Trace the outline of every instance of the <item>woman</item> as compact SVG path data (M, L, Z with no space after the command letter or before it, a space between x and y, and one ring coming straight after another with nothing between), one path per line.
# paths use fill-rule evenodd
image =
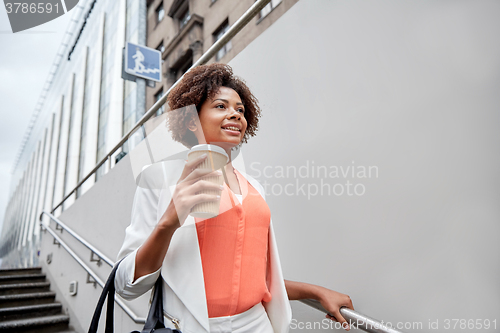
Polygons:
M161 272L164 283L164 306L167 322L185 332L252 332L267 333L288 331L291 318L291 310L288 300L316 299L334 316L325 316L339 322L348 330L348 325L338 310L343 306L353 309L349 296L316 285L283 280L269 209L265 201L263 188L255 179L235 169L230 161L224 168L226 184L220 187L203 179L208 175L222 177L222 173L196 168L207 156L202 156L183 165L162 164L160 173L166 183L174 179L178 182L172 189L168 186L155 190L143 186L138 188L134 200L131 225L127 228L125 240L118 257L125 257L117 272L115 283L117 292L126 299L135 298L151 288ZM203 143L215 144L223 148L230 158L232 149L247 141L257 130L260 110L256 99L242 80L234 76L230 67L220 63L193 68L170 93L168 101L171 111L195 104L198 117L189 118L189 113L169 113L168 125L174 139L189 147ZM196 203L216 200L220 198L222 206L231 206L212 219L194 219L188 214ZM197 194L202 190L213 190L220 195Z

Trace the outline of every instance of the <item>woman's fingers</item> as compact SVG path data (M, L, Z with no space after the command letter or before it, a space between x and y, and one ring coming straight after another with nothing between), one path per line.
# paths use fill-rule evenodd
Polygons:
M184 219L192 208L199 203L218 200L222 190L222 186L217 183L222 183L222 170L214 170L207 168L199 168L200 164L207 158L207 154L204 154L186 163L183 172L177 183L173 196L173 203L178 214L180 216ZM206 179L209 177L218 177L219 181L217 182Z
M333 315L329 314L325 316L330 319L338 322L341 323L342 327L347 330L350 330L350 325L342 315L339 310L343 307L349 308L353 310L354 310L350 298L345 302L346 304L347 305L343 305L337 310L333 311Z
M210 201L214 201L218 200L220 196L218 195L212 194L208 194L200 193L202 194L193 195L195 196L191 197L191 201L190 206L192 207L199 203Z
M183 196L185 199L186 208L190 209L196 204L208 201L214 201L219 199L222 190L222 186L206 180L199 180L191 185L186 187L183 191ZM208 191L213 191L213 193L206 193ZM205 193L199 193L204 191Z
M191 184L187 187L186 188L186 194L191 195L195 195L200 192L203 191L213 191L220 195L221 190L222 192L223 186L204 179L199 179Z
M207 157L207 154L202 154L202 155L190 161L187 161L184 167L183 172L180 179L179 178L179 182L183 181L186 177L194 171L198 165L202 163Z
M353 303L352 305L352 301L349 296L348 305L345 307L349 307L347 308L354 310Z
M204 178L209 177L222 177L222 172L221 170L217 170L213 171L212 169L203 168L205 169L196 169L192 171L189 175L181 181L189 185L190 185Z
M216 201L221 197L216 194L210 194L200 193L193 195L187 195L179 197L173 199L178 215L179 213L184 219L188 215L192 208L197 204L204 202Z
M184 212L189 212L193 206L199 203L209 201L214 201L219 199L223 186L204 178L212 176L222 177L221 172L214 172L209 169L197 169L177 185L173 197L174 203L179 214L184 215Z
M325 317L334 321L337 321L335 317L329 314L328 313Z
M193 169L196 168L199 164L207 158L207 154L203 154L198 157L192 160L187 162L185 166L185 168L189 169Z
M351 330L350 329L348 322L345 319L340 313L340 311L335 311L334 314L336 322L337 320L340 324L341 322L342 327L347 330Z

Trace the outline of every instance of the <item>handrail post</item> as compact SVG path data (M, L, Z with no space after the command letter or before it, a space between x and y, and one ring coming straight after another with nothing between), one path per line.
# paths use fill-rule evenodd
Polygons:
M83 261L58 235L49 227L43 225L43 223L40 223L40 226L45 230L49 232L60 247L62 246L68 253L87 273L87 278L86 282L91 283L98 284L102 287L104 287L104 283L90 267L86 264ZM146 322L146 318L139 317L119 298L115 298L115 301L134 322L139 324L143 324ZM114 262L111 262L112 266L114 266ZM92 279L92 281L89 280Z
M53 215L45 211L43 211L40 216L40 222L42 219L43 214L46 214L50 219L56 223L56 230L65 230L71 235L78 241L86 247L99 258L113 268L114 262L93 246L84 239L74 231ZM93 254L92 257L93 259Z
M106 165L107 163L107 166L105 172L106 173L108 173L111 169L111 155L108 155L107 161Z

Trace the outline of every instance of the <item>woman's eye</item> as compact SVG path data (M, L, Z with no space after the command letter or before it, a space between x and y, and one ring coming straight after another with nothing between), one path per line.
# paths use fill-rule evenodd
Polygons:
M245 113L245 111L246 110L242 109L237 110L242 113Z
M224 105L220 104L215 107L217 108L221 107L224 108Z

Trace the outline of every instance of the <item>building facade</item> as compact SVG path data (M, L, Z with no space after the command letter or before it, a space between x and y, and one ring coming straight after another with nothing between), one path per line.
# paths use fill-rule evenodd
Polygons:
M24 267L36 265L38 260L40 237L39 219L42 211L50 212L57 207L53 214L57 217L87 191L145 136L140 130L86 181L74 192L75 187L81 182L162 95L214 44L253 4L253 0L236 1L230 0L120 0L116 2L97 0L84 0L72 11L73 18L55 61L56 69L48 80L40 102L35 111L33 126L29 130L13 169L9 200L5 213L0 245L0 255L3 267ZM271 0L254 19L250 22L209 61L227 63L297 2L299 0ZM134 81L123 79L123 49L127 41L161 50L162 57L162 80L153 87L147 85L146 80L138 78ZM166 108L162 107L157 114L161 114ZM50 223L45 215L44 223Z
M146 105L149 109L201 56L205 52L233 25L254 2L254 0L147 0L147 45L162 52L163 68L162 82L146 89ZM218 62L227 63L232 59L295 4L299 0L271 0L254 19L250 22L219 51L208 63ZM158 111L158 115L165 110L165 105Z
M145 26L146 5L144 1L122 0L116 2L93 0L84 0L68 15L74 15L54 64L56 69L48 79L34 116L33 126L29 129L13 169L10 187L10 195L5 214L1 237L0 255L3 267L22 267L36 265L40 238L39 217L42 210L49 211L60 203L137 121L144 113L145 82L124 81L121 77L122 67L122 50L126 41L145 44L146 33ZM90 188L115 162L113 158L110 164L106 164L65 201L55 214L59 214Z

